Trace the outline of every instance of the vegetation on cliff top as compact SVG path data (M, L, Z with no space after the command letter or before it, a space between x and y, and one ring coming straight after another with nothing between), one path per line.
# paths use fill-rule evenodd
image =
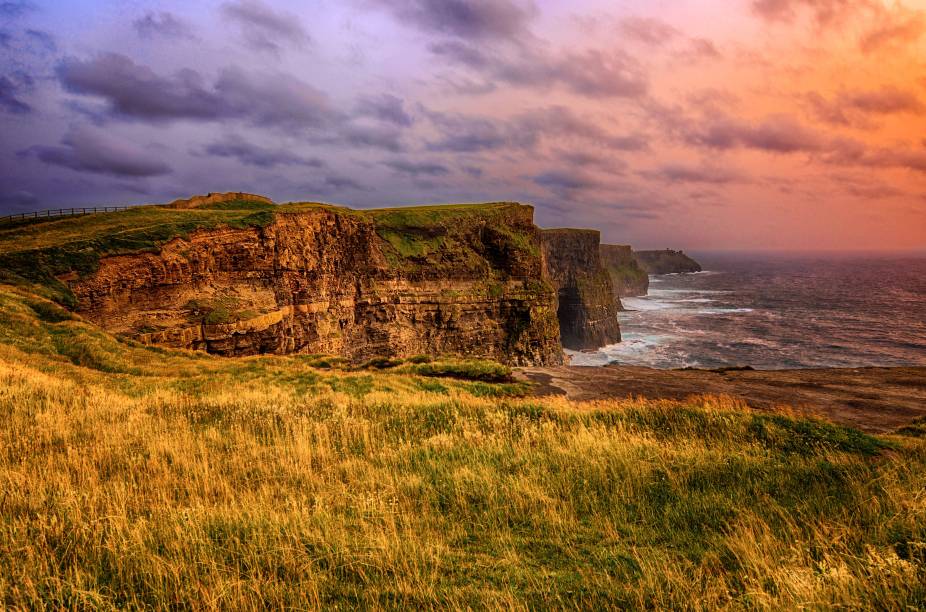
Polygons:
M339 370L319 355L225 359L119 341L23 289L0 285L0 531L0 599L7 608L168 608L185 605L225 609L398 607L506 608L922 608L926 603L926 508L923 504L926 440L921 435L876 437L820 422L756 413L721 398L699 397L685 402L613 401L582 403L517 396L519 390L494 383L422 376L410 366L441 364L424 357L368 370Z
M442 262L447 253L456 253L458 260L475 261L470 246L456 238L472 221L494 221L521 205L510 203L444 205L368 210L355 210L327 204L309 202L280 205L236 200L188 209L176 209L163 206L141 206L117 212L62 218L22 224L0 229L0 282L38 286L45 296L73 306L73 295L56 277L72 272L87 274L97 269L100 257L156 250L171 239L187 237L193 232L222 226L236 228L268 226L277 215L323 210L370 220L375 224L378 233L390 247L387 254L395 265L407 264L409 259L429 265ZM533 249L530 239L502 222L496 226L517 248Z

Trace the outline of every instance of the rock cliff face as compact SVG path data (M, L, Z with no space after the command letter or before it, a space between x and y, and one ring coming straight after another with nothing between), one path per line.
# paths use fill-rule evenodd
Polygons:
M603 265L610 275L616 300L625 297L635 297L647 295L649 283L649 275L638 263L630 246L622 245L611 245L601 244L601 259Z
M636 251L634 254L637 260L644 269L650 274L694 273L702 271L700 264L681 251L668 250L644 251Z
M600 255L600 232L594 230L554 229L542 231L543 262L546 275L556 288L558 297L558 315L563 347L577 350L592 349L619 342L621 337L617 315L619 308L616 300L610 276L602 265Z
M80 313L106 329L152 343L231 356L270 353L331 354L359 361L375 356L405 357L420 354L451 354L486 357L514 365L562 363L556 293L543 276L540 236L531 207L511 203L470 207L430 207L362 212L322 205L286 205L273 212L265 226L203 228L169 241L153 252L102 257L95 272L81 277L74 274L63 277L76 297Z

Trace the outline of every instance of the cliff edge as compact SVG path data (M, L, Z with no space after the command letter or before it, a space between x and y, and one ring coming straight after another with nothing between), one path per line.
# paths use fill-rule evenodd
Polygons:
M246 194L219 194L184 201L177 206L144 206L120 212L63 219L0 233L0 269L6 282L30 282L105 330L143 342L230 356L296 353L338 355L355 362L382 356L409 357L417 354L479 356L514 365L562 363L556 292L544 277L539 230L533 223L533 208L515 203L405 208L362 211L314 203L272 205L267 199Z
M558 302L558 316L563 347L576 350L595 349L621 340L618 318L619 303L615 298L611 277L602 265L600 254L600 233L596 230L564 229L541 230L544 270L557 292Z
M615 245L604 244L600 245L601 261L611 278L615 299L619 301L621 297L637 297L647 295L649 284L649 276L647 272L638 262L631 247L626 245Z

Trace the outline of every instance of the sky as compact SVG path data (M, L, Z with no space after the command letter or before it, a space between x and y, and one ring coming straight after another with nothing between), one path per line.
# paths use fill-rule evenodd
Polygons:
M926 249L926 0L219 0L215 1L83 0L0 0L0 214L70 206L160 203L201 192L248 191L282 201L324 201L361 208L445 202L519 201L535 205L538 225L600 228L605 242L634 244L637 248L839 250Z

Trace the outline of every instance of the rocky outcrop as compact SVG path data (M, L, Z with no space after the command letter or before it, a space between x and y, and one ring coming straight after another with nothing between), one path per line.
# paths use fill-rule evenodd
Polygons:
M634 255L641 266L650 274L694 273L702 271L701 265L681 251L666 249L651 251L636 251Z
M79 313L106 329L152 343L231 356L271 353L331 354L358 362L375 356L406 357L419 354L449 354L485 357L516 365L562 363L556 293L543 276L539 230L533 223L533 208L513 203L472 207L435 207L366 212L319 205L288 205L275 210L265 226L204 228L166 242L157 251L103 257L93 274L65 278L77 300Z
M202 196L193 196L192 198L176 200L166 206L175 209L186 209L203 208L212 206L237 202L244 202L268 205L274 205L273 201L266 197L258 195L239 192L229 192L227 193L212 193Z
M610 276L602 265L600 255L600 232L593 230L563 229L542 230L543 263L545 272L557 291L558 301L558 317L563 347L577 350L592 349L621 341L617 315L618 309Z
M625 297L635 297L647 295L649 283L649 275L639 264L634 255L632 248L626 245L612 245L602 244L600 248L602 264L610 275L616 300Z

